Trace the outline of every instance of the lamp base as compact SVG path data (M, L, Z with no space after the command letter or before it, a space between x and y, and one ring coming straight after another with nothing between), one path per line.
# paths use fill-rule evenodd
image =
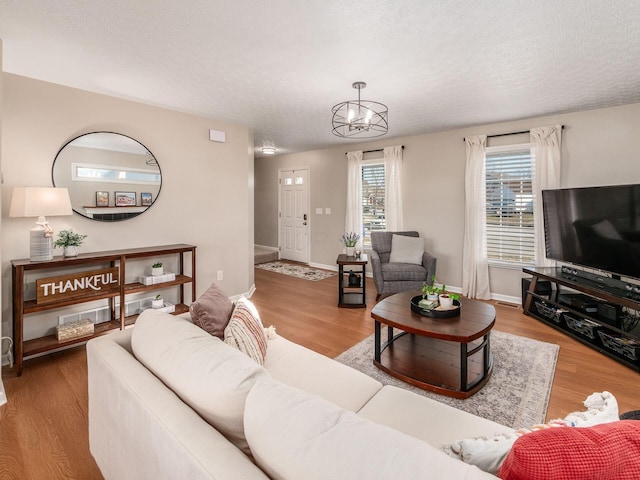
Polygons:
M47 261L53 259L53 238L50 236L45 236L45 228L39 226L30 230L30 261Z

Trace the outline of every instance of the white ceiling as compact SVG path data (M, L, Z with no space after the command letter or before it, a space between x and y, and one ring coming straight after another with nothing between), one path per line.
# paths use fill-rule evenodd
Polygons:
M331 106L358 95L351 85L355 80L368 82L362 97L389 105L389 138L514 119L640 102L640 0L483 0L366 0L181 0L0 0L0 37L3 41L3 64L7 72L246 125L254 130L256 150L272 142L281 154L355 142L331 135Z

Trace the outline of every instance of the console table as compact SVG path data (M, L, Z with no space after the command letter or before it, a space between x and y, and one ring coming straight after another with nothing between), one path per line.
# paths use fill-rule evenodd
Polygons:
M58 256L49 261L33 262L28 259L12 260L13 333L14 349L17 376L21 376L24 357L50 352L61 348L83 343L90 339L135 323L137 315L125 316L125 299L127 295L166 288L173 286L179 287L179 302L175 307L174 315L186 312L190 309L184 302L184 284L192 283L192 295L191 302L195 301L196 283L196 246L185 244L170 245L89 253L71 257ZM59 342L55 334L23 341L25 315L102 299L109 299L110 320L95 325L94 334ZM106 266L113 271L112 277L118 278L107 288L87 291L71 296L60 295L50 300L43 300L40 296L30 300L25 300L25 274L30 271L41 279L50 276L56 270L72 271L71 278L77 273L83 273L83 267L93 265L97 267ZM169 255L178 255L178 271L175 276L175 280L151 285L144 285L137 281L126 281L127 262L151 257L156 258ZM184 275L184 254L191 254L191 276ZM119 318L116 318L116 297L120 306Z

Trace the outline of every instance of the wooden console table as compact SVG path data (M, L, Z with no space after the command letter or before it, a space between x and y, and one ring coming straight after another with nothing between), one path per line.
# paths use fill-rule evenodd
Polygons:
M50 261L33 262L28 259L12 260L13 331L14 351L17 376L21 376L24 358L35 355L82 343L113 330L122 329L136 322L137 314L125 318L125 299L127 295L177 286L179 290L179 302L175 307L174 315L187 312L189 308L184 302L184 284L192 283L192 295L191 302L195 301L196 283L196 246L184 244L169 245L81 254L76 257L55 257ZM108 299L111 313L111 320L95 325L94 334L59 342L54 334L24 341L23 336L25 315L97 300ZM84 293L80 296L64 297L43 303L35 299L25 300L25 272L36 272L45 277L56 269L71 269L88 265L107 266L119 269L117 287ZM152 285L144 285L137 281L126 283L127 261L151 257L155 258L169 255L179 255L178 271L174 280ZM184 275L184 253L191 253L191 277ZM116 298L119 298L120 311L119 318L116 318Z

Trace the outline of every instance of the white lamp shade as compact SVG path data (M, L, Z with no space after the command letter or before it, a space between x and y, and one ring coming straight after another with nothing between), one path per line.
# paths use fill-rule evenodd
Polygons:
M61 216L73 214L69 194L67 188L42 187L15 187L13 190L9 214L10 217L20 217Z

